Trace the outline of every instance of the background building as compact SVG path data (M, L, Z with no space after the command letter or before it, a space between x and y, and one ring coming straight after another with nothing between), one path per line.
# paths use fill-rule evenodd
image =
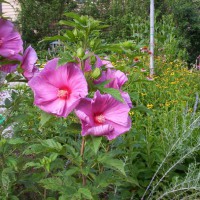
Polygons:
M6 17L10 18L12 21L16 21L17 19L18 12L20 8L19 4L17 0L8 0L9 4L7 3L1 3L0 9L0 13L3 13L3 16Z

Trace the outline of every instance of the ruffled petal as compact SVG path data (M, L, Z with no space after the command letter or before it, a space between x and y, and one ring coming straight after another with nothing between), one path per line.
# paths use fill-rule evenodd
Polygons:
M46 102L38 105L39 104L36 104L39 108L48 113L50 113L56 115L60 117L66 117L70 112L67 108L66 101L61 99L54 99L56 100Z
M87 123L87 124L92 126L94 123L93 119L93 115L91 107L91 99L87 98L83 98L85 99L82 99L78 105L75 110L75 113L80 120Z
M122 126L113 122L114 121L108 121L107 119L107 123L109 123L113 128L114 126L114 130L111 134L107 135L106 136L108 140L112 140L121 135L122 134L123 134L129 131L131 127L131 120L129 116L128 116L126 120L127 121L126 126Z
M28 84L34 92L34 101L36 105L39 105L47 102L52 101L58 98L58 88L52 85L47 82L44 76L39 75L31 79L28 83Z
M83 136L87 135L100 136L107 136L111 134L112 134L112 133L114 129L110 124L104 124L106 125L101 125L92 127L87 130L84 135L82 134Z
M125 101L129 107L129 108L133 108L132 102L128 93L126 92L121 92L122 97Z

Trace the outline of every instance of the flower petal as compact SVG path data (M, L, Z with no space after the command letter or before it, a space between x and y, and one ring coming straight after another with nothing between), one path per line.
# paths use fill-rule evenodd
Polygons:
M101 125L92 127L88 129L86 133L84 135L82 134L83 136L87 135L102 136L106 136L106 137L111 134L112 134L112 133L114 129L111 125L107 124L103 125Z

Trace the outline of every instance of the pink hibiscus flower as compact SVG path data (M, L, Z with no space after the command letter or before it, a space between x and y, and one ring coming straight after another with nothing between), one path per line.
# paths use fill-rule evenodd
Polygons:
M7 58L15 55L23 51L23 43L20 34L14 29L14 25L9 21L8 20L0 19L0 56L2 56Z
M80 103L76 108L75 112L81 121L82 125L82 133L81 131L82 136L90 135L97 136L103 136L107 137L108 141L114 139L120 135L130 130L131 126L131 120L128 114L130 110L130 109L127 104L122 103L116 100L110 95L109 94L101 95L99 91L98 90L95 94L93 99L89 99L87 98L83 99Z
M114 67L110 61L108 60L102 60L103 67L104 66L107 68L114 68Z
M29 80L33 77L39 73L39 69L35 66L35 64L38 58L36 53L34 49L30 46L29 46L24 53L21 65L21 67L23 70L23 74L26 79Z
M102 76L97 80L94 81L95 84L98 84L103 82L107 80L111 80L110 81L106 86L106 87L118 89L122 89L121 88L124 84L124 83L128 81L128 79L126 75L122 72L120 70L116 70L110 69L108 68L107 70L102 72Z
M84 72L87 72L92 70L91 59L89 58L85 60L85 63ZM103 66L102 62L99 56L95 55L96 60L95 65L96 68L101 68L99 67Z
M33 77L28 83L34 93L34 102L38 107L46 112L53 114L58 116L65 117L77 106L81 99L85 97L88 93L87 83L83 74L81 70L73 63L67 63L59 67L58 66L58 60L57 58L48 62L45 67L43 71L40 72L38 76Z
M120 92L122 96L122 97L129 106L131 108L133 107L132 104L130 97L128 93L122 91L122 87L128 80L127 76L122 72L119 70L107 69L107 70L102 72L102 76L97 80L94 81L95 84L98 84L103 82L107 80L111 80L110 81L107 85L104 86L107 88L111 88L118 89Z

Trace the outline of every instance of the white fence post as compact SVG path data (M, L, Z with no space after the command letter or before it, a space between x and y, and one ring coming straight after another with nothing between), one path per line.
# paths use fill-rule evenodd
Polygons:
M150 58L150 76L152 77L154 74L154 0L151 0L150 5L150 53L151 51Z

